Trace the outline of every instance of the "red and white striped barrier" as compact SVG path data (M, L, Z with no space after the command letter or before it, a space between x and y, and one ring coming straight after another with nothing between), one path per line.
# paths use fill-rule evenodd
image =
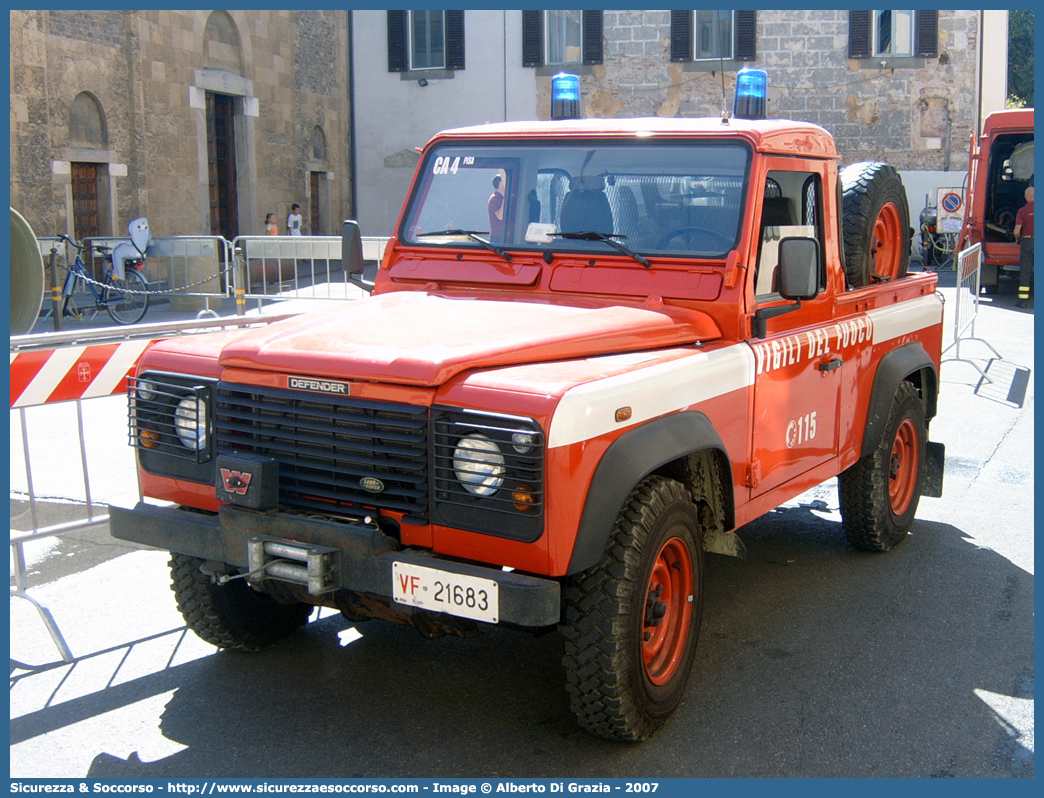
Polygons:
M144 352L155 341L146 339L113 343L68 346L54 349L19 352L12 352L10 362L10 386L11 408L33 406L49 403L97 397L126 392L126 377L132 375L136 364Z

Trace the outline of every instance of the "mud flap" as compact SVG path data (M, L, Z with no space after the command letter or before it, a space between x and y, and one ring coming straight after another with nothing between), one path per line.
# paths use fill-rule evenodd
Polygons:
M742 559L746 559L747 554L745 544L734 532L714 531L704 530L702 535L704 551Z
M922 495L927 497L942 498L945 454L945 445L941 443L928 441L926 447L926 455L924 465L925 470L923 484Z

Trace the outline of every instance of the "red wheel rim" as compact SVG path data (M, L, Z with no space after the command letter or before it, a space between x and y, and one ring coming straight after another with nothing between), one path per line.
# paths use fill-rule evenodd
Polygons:
M668 540L658 552L647 586L643 626L642 653L646 676L655 686L663 685L671 679L680 664L688 640L693 599L693 568L690 553L684 541L676 537Z
M905 232L902 228L899 208L893 203L889 202L882 206L875 221L870 248L870 254L874 272L879 275L897 280Z
M888 486L890 506L894 515L901 515L907 511L915 495L919 458L919 440L914 422L905 418L896 433L890 454L889 463Z

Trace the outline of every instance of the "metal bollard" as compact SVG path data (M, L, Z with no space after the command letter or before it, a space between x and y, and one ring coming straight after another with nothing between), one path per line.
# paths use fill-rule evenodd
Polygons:
M233 276L233 284L236 312L237 315L241 316L245 315L246 305L246 287L248 284L248 279L246 263L246 259L241 248L235 248L233 255L235 266L232 272Z
M59 332L63 331L63 320L62 297L61 288L59 284L57 273L57 249L53 247L50 251L50 273L52 285L51 294L53 323L55 332Z

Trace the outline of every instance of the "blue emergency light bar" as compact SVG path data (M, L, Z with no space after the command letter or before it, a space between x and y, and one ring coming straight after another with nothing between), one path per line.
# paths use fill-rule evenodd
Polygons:
M738 72L737 77L733 117L744 119L762 119L766 117L767 86L767 74L764 70L744 67Z
M580 80L579 76L567 73L559 73L553 76L551 83L551 119L577 119L581 117L580 93Z

